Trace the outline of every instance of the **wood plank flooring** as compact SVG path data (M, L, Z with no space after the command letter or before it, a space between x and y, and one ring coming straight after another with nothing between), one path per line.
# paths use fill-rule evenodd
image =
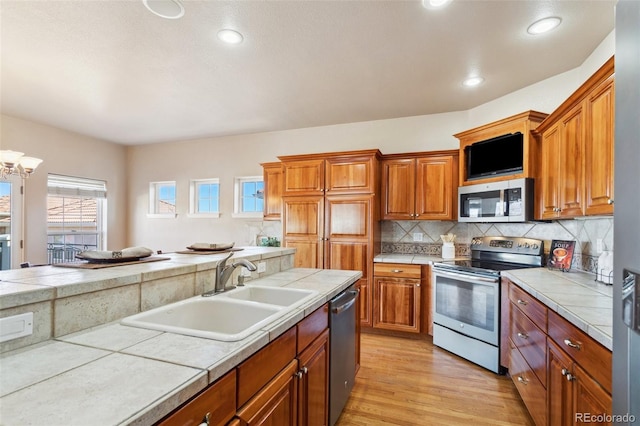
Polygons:
M360 425L364 426L379 425L514 425L533 426L533 423L510 378L495 374L433 345L430 340L418 340L363 333L361 341L361 364L352 393L336 426Z

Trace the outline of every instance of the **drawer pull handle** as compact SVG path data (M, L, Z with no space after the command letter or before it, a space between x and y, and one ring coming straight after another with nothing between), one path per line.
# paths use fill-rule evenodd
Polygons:
M526 306L527 304L528 306L528 302L524 300L520 299L518 299L517 302L518 304Z
M528 339L528 335L525 333L519 332L518 331L517 336L523 339Z
M394 269L392 270L391 271L391 272L396 273L401 273L405 271L398 269Z
M572 348L579 350L581 349L581 345L578 343L574 343L569 339L564 339L564 344Z
M527 385L529 381L521 376L518 376L517 380L519 381L517 382L523 383L521 384Z
M210 413L206 413L206 415L204 417L202 423L198 426L206 426L210 425Z

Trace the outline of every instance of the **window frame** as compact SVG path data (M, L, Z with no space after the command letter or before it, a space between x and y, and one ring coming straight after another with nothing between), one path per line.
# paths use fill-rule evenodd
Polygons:
M206 179L194 179L190 180L189 201L189 212L186 217L197 218L220 218L220 203L221 199L220 194L221 187L219 178L208 178ZM218 185L218 212L199 212L198 209L199 202L198 195L198 187L203 184L214 184Z
M155 181L149 183L149 203L147 217L152 218L175 218L178 216L177 211L177 199L178 193L177 188L176 181ZM161 186L167 186L169 185L173 185L175 193L176 201L175 208L175 212L171 213L159 213L158 210L159 195L158 194Z
M264 186L264 177L261 175L257 176L246 176L238 177L234 178L234 210L231 217L238 218L245 218L254 219L258 218L262 219L264 215L264 201L262 211L256 212L245 212L241 211L242 207L242 184L248 182L262 182Z

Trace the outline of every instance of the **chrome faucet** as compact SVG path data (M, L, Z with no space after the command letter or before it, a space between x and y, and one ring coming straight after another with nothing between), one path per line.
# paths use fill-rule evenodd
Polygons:
M216 278L215 287L213 291L202 293L205 297L214 295L214 294L223 292L227 289L226 284L236 267L240 266L244 266L250 271L256 271L257 269L255 264L245 259L239 259L228 266L226 263L229 258L234 255L232 251L228 256L221 260L216 267Z

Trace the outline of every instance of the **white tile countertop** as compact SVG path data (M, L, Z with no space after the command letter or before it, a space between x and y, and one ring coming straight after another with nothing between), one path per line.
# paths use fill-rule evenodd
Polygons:
M148 425L157 421L230 370L360 278L362 274L358 271L303 269L290 269L253 280L246 285L285 286L291 288L313 289L319 292L315 298L242 340L235 342L225 342L124 326L117 321L52 339L45 342L4 353L0 358L0 424L8 426L36 424L61 425L116 425L133 424ZM10 278L17 280L26 279L22 276ZM42 297L52 297L47 293Z
M546 268L533 268L505 271L501 273L527 292L608 349L612 351L613 291L612 286L595 281L594 275L576 271L565 272L550 270Z

